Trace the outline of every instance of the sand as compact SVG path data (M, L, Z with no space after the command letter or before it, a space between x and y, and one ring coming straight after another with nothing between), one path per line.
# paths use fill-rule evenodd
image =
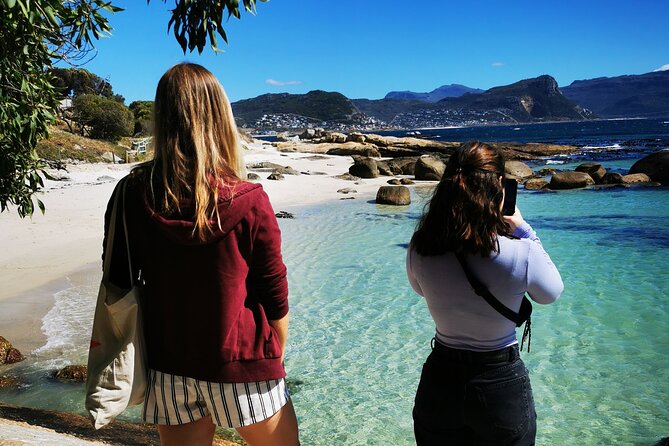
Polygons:
M117 181L128 173L133 165L93 164L67 165L68 172L58 172L68 177L65 181L45 180L45 189L37 196L46 204L46 214L37 213L30 219L21 219L13 209L0 214L0 334L26 354L43 345L45 341L40 322L53 304L55 293L72 286L80 275L102 270L100 258L103 234L103 220L107 202ZM269 171L257 172L275 211L295 212L301 207L352 197L368 200L374 197L379 187L386 184L388 176L354 182L333 177L347 172L352 163L352 157L279 152L270 144L257 140L247 145L245 160L247 164L265 161L291 167L301 175L284 175L284 180L268 180ZM58 440L57 433L51 443L43 443L45 436L51 435L40 430L30 433L28 425L19 425L0 416L0 446L20 444L94 444L73 439L69 442ZM356 190L346 195L336 191L348 188Z

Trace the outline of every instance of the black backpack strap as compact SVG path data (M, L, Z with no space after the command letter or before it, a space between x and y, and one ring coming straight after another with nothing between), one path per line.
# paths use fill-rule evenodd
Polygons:
M466 264L464 257L462 253L455 253L456 256L469 282L476 294L484 298L489 305L502 315L513 322L519 327L524 323L526 323L521 343L521 352L526 338L528 339L528 352L529 352L531 340L531 323L532 303L524 296L518 313L511 310L498 300L473 274Z

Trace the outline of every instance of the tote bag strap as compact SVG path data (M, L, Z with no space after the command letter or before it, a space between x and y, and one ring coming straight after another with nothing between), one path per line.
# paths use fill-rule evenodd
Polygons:
M127 183L127 177L122 180L123 181L122 190L123 197L122 206L122 216L124 232L126 245L127 258L130 280L131 288L135 283L133 272L131 255L129 238L125 207Z
M103 276L102 280L106 282L110 273L113 248L116 230L116 221L118 213L119 204L121 192L119 189L123 186L120 181L117 185L113 193L114 199L106 236L105 251L104 250L105 255L103 265Z

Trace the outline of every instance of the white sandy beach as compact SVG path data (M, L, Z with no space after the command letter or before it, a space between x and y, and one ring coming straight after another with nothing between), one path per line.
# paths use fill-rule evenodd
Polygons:
M117 181L128 173L134 165L92 164L67 165L68 172L59 172L70 179L63 181L45 181L45 188L38 196L46 205L46 214L36 213L32 218L20 219L14 209L0 214L0 329L0 333L26 355L45 343L45 339L41 329L41 320L54 303L54 293L69 287L81 273L101 268L100 258L103 232L103 218L108 199ZM352 157L278 152L271 144L256 140L245 151L246 165L265 161L291 167L302 174L298 175L284 175L284 180L268 180L269 171L255 171L261 176L260 182L268 194L276 213L283 210L293 212L299 207L352 197L368 200L374 197L379 187L386 184L388 176L354 182L333 177L347 172L352 162ZM9 434L9 422L0 423L0 444ZM343 194L336 191L347 188L355 189L355 193ZM13 439L23 431L18 427L12 430ZM25 438L25 443L8 443L13 444L36 444Z
M68 172L60 172L69 177L68 181L45 181L44 191L38 195L48 209L44 215L38 212L31 218L20 219L14 209L0 214L0 296L0 333L21 349L27 347L32 348L19 323L22 313L27 316L27 306L33 306L32 316L43 315L52 302L48 296L68 286L69 276L84 268L99 268L103 231L103 218L108 199L117 181L128 173L134 165L92 164L67 165ZM249 164L265 161L292 167L302 175L284 175L284 180L267 180L268 172L256 172L262 177L259 181L268 194L276 212L346 198L369 199L374 197L379 186L385 185L389 177L382 177L354 182L332 177L347 172L353 160L348 156L319 155L315 160L313 154L293 153L280 153L270 144L255 140L245 152L245 162ZM336 191L347 188L356 189L356 193L343 194ZM33 332L31 336L39 338L40 332ZM32 320L31 331L36 327Z

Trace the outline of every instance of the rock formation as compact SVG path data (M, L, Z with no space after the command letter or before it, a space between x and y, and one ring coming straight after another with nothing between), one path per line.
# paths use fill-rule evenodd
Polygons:
M397 205L409 205L411 202L409 189L405 186L381 186L377 192L376 203L380 204Z

